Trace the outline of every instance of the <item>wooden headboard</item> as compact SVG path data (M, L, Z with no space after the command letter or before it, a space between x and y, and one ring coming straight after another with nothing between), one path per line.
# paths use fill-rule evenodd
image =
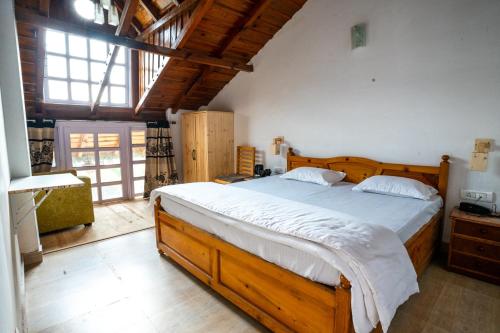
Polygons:
M384 163L365 158L344 156L340 157L320 158L306 157L295 155L292 148L289 148L287 158L287 170L289 171L295 168L307 166L312 167L317 167L345 172L346 176L345 181L354 183L358 183L374 175L387 175L405 177L415 179L432 186L438 190L440 195L445 199L448 185L449 159L449 155L443 155L440 166L426 166Z

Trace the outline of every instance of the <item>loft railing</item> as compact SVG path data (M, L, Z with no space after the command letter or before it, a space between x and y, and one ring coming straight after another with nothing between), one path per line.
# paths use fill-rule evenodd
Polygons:
M177 48L179 36L192 13L192 10L186 10L173 18L157 29L149 34L144 40L145 42L156 45L173 48ZM157 78L163 67L167 64L169 57L159 55L148 52L139 51L138 56L139 88L139 98L141 98L144 93L152 84Z

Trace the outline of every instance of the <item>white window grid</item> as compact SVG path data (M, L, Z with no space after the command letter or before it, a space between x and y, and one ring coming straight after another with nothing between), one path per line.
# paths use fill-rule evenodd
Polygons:
M94 99L92 92L92 85L99 84L99 81L93 81L91 75L91 63L107 64L105 60L92 59L90 55L90 38L80 37L85 39L87 46L87 52L86 57L82 57L70 55L69 50L69 33L56 31L65 35L65 54L45 51L44 74L44 102L62 103L66 103L74 105L81 105L83 104L90 105ZM124 66L126 78L125 85L110 83L109 81L101 97L101 101L105 99L103 94L107 94L107 102L102 102L98 103L103 106L128 107L130 106L130 58L130 52L125 52L125 64L114 64L114 66ZM65 58L67 71L66 78L54 77L48 75L47 66L47 55L57 56ZM49 93L48 80L66 82L68 91L68 99L54 99L49 98ZM74 79L70 78L71 71L70 64L71 59L83 60L87 61L88 80ZM89 100L88 102L76 101L72 99L71 90L71 83L74 82L84 83L88 85ZM120 87L125 88L125 103L111 103L110 95L111 87ZM106 43L107 51L108 55L112 48L112 44Z
M131 127L129 132L130 138L132 138L132 132L135 131L144 131L144 144L133 144L131 139L130 140L131 144L130 145L131 166L129 167L131 168L130 173L132 176L133 192L134 196L138 196L143 194L144 190L144 188L139 189L135 187L136 181L145 180L145 176L140 176L136 177L134 174L133 169L133 165L144 164L145 167L146 160L146 156L145 155L143 160L133 160L133 148L146 148L146 139L147 141L146 132L146 128L142 127Z

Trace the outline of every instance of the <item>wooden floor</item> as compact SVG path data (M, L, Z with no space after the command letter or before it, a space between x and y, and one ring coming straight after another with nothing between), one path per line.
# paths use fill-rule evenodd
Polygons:
M180 267L158 254L155 247L154 230L150 229L45 255L43 264L26 272L27 314L30 332L197 332L267 332L264 328L185 273ZM421 293L414 296L399 309L390 329L390 333L445 332L498 333L500 325L500 287L446 271L434 262L420 280Z
M148 202L142 199L137 199L123 202L104 204L94 206L95 221L89 228L82 225L67 229L44 234L40 238L44 254L59 250L75 246L122 235L154 227L154 222L152 212L147 209Z

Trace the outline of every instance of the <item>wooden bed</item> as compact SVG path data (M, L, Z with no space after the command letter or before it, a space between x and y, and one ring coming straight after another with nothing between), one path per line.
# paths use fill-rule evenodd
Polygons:
M332 287L309 280L236 247L184 221L170 215L162 209L158 197L155 207L155 217L157 246L160 253L168 256L210 287L268 328L275 332L353 332L351 313L351 305L350 282L342 275L340 286ZM352 157L315 158L296 156L290 148L287 160L288 171L303 166L313 166L342 171L347 174L346 181L357 183L373 175L392 175L416 179L435 187L444 200L446 195L449 165L447 155L443 156L440 166L421 166L383 163L364 158ZM443 211L442 209L412 237L405 244L419 277L428 265L440 240ZM381 331L380 325L373 331Z

